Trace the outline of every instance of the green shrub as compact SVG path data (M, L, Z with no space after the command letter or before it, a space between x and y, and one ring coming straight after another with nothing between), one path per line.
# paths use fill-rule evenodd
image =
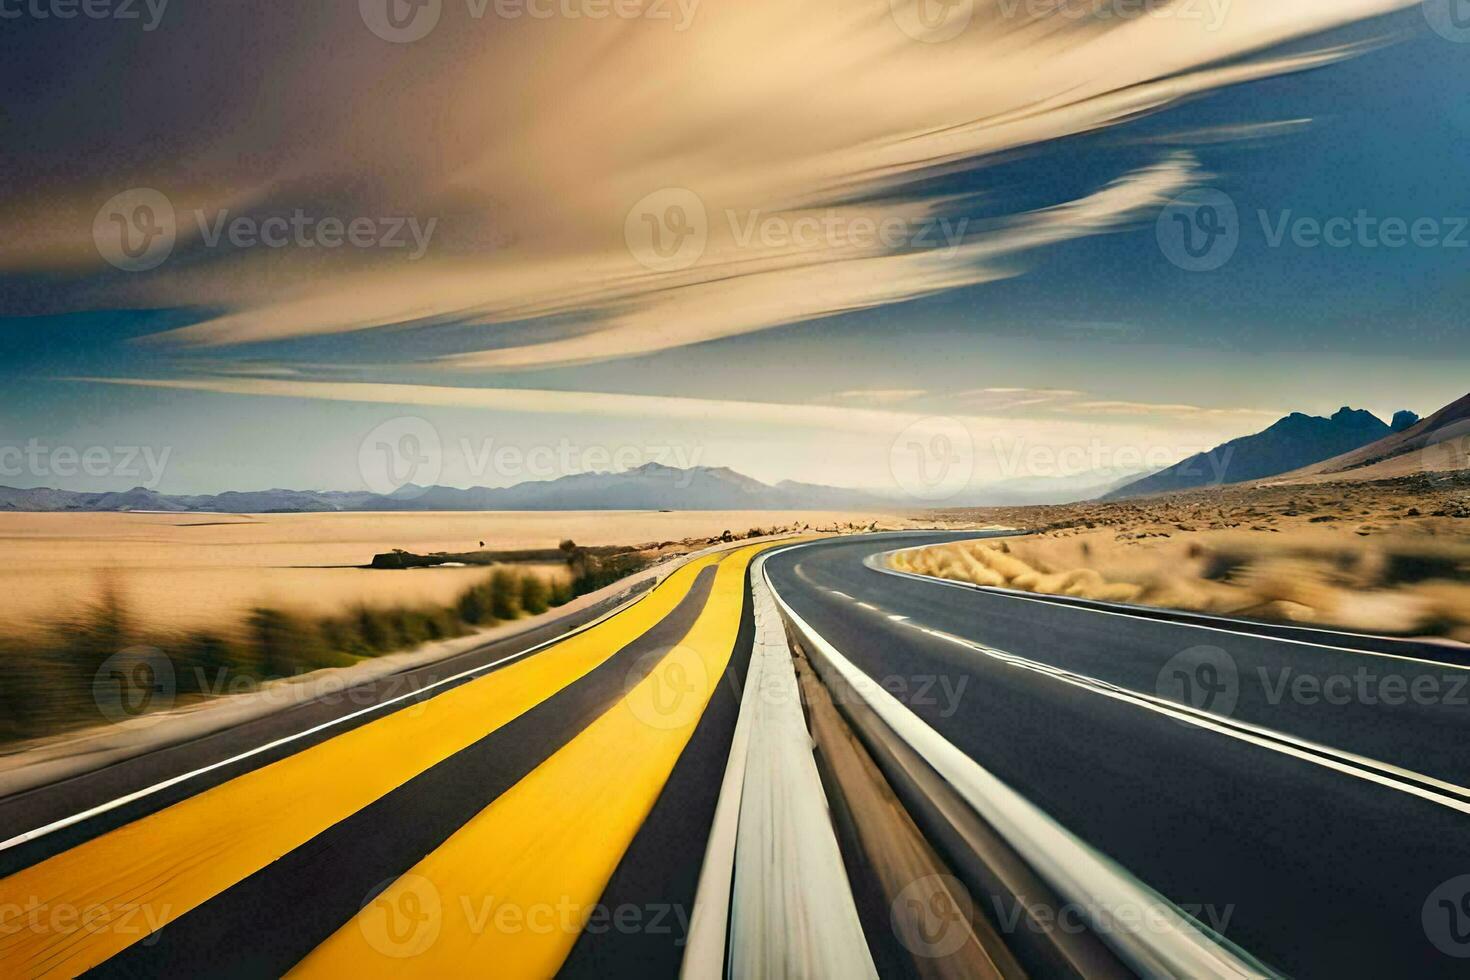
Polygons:
M551 590L546 581L539 575L533 573L524 575L521 580L521 589L520 602L525 611L532 615L538 615L547 611L551 601Z
M489 596L485 585L476 585L467 589L461 594L456 607L459 618L464 622L471 625L482 625L491 619Z
M490 582L491 596L491 613L496 620L506 621L519 618L522 612L521 599L521 585L518 574L507 568L500 568L495 571Z

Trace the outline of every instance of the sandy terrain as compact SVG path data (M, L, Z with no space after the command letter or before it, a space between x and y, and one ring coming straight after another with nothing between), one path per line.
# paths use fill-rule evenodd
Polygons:
M418 553L477 551L481 540L491 549L553 548L566 537L584 545L660 542L779 524L820 526L890 520L879 515L757 512L453 513L219 515L110 513L84 514L0 513L0 549L7 558L0 570L0 589L6 597L0 618L9 627L64 613L96 597L109 582L142 626L192 627L233 619L246 609L261 604L313 613L336 613L355 603L449 603L467 584L485 578L485 569L441 568L400 571L360 569L377 553L397 548Z
M907 560L912 570L977 582L1036 591L1277 620L1323 623L1359 630L1470 641L1470 473L1416 475L1398 480L1249 488L1234 486L1121 502L943 512L944 520L977 524L998 523L1039 532L1023 539L939 548Z

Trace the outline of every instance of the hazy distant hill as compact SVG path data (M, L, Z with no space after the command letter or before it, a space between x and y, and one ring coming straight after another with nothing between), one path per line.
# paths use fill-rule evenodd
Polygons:
M1102 499L1116 499L1183 490L1197 487L1255 480L1286 473L1347 453L1394 434L1395 429L1368 412L1344 407L1329 418L1293 413L1258 433L1233 440L1106 494ZM1413 413L1401 412L1394 416L1396 425L1407 427L1418 421Z
M1401 426L1399 416L1395 417L1394 431L1375 442L1281 476L1279 481L1284 483L1387 479L1420 473L1459 470L1470 467L1470 393L1420 421L1410 413Z
M440 511L655 510L754 510L843 509L892 506L892 502L861 491L785 481L772 486L725 468L697 467L685 470L652 463L627 472L578 474L547 481L528 482L505 488L405 487L386 497L365 492L270 490L199 495L165 495L141 487L118 493L85 493L47 489L26 490L0 487L0 511L139 511L247 513L347 511Z
M1127 471L1107 469L1099 469L1068 476L1018 477L983 485L969 494L962 504L946 504L946 506L1022 506L1063 504L1096 499L1121 487L1137 481L1157 471L1152 469Z

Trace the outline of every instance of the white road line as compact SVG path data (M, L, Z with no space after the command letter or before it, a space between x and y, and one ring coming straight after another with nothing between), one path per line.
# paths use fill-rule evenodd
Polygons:
M756 699L760 696L764 659L751 654L735 728L697 887L680 972L683 980L723 980L726 974L727 931L734 883L734 870L741 804ZM771 630L781 624L757 623L757 643L771 642Z
M1061 895L1087 916L1102 938L1143 976L1182 976L1207 980L1238 980L1272 975L1243 952L1223 945L1201 931L1193 921L1164 898L1070 832L971 759L860 670L801 619L773 588L771 593L788 617L811 643L814 653L829 662L878 713L885 723L933 766Z
M1089 606L1053 602L1011 590L1001 590L888 568L881 563L874 563L867 567L882 573L938 585L1047 605L1054 608L1059 606L1102 615L1114 616L1227 634L1238 637L1248 637L1341 652L1413 662L1451 669L1470 671L1470 664L1465 665L1407 655L1335 645L1171 619L1159 619L1130 612L1100 609ZM1334 636L1359 636L1363 635L1314 628L1314 631ZM917 548L909 547L882 553L883 557ZM1306 628L1291 624L1292 629Z
M935 630L926 630L930 635L947 640L1012 666L1043 674L1074 685L1166 715L1176 720L1200 727L1414 795L1464 813L1470 813L1470 788L1368 757L1335 748L1245 721L1216 715L1162 698L1118 686L1093 677L1031 660ZM1443 795L1400 780L1412 780L1430 785L1461 798Z
M1281 731L1242 720L1218 715L1073 671L1013 654L944 631L909 623L928 635L952 643L1015 667L1032 671L1167 715L1181 721L1392 788L1465 813L1470 813L1470 788L1390 763L1295 736ZM1443 795L1402 781L1410 780L1432 786L1452 796Z
M637 603L654 591L650 588L633 599L581 626L519 652L434 682L416 690L364 708L194 770L175 776L0 842L0 852L22 845L183 783L197 777L283 746L441 687L477 675L526 656L588 630Z
M753 564L751 579L757 638L752 659L762 674L759 695L753 700L749 743L739 805L733 888L729 909L729 975L737 977L805 977L877 978L813 753L791 654L780 614L766 580L764 555Z

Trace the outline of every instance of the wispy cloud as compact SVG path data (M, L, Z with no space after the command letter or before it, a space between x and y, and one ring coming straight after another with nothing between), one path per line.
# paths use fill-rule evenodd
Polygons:
M1164 415L1182 417L1197 416L1278 418L1285 414L1281 410L1244 408L1208 408L1187 404L1155 403L1111 400L1073 402L1065 406L1066 411L1099 415Z
M273 21L260 6L213 5L190 23L197 58L156 59L143 50L120 52L152 66L108 161L92 160L80 145L64 155L44 194L1 195L0 224L30 230L0 238L0 269L59 271L53 303L211 306L227 313L154 340L177 347L218 347L360 331L390 325L472 324L472 350L434 362L445 370L497 372L640 355L1014 276L1026 250L1121 228L1199 175L1187 153L1172 153L1073 202L959 228L972 202L933 197L923 179L998 154L1109 126L1221 86L1324 65L1362 50L1351 45L1282 52L1278 45L1406 6L1412 0L1234 0L1217 23L1185 17L1047 17L1026 4L980 4L961 33L941 44L922 43L901 31L889 0L810 6L775 0L703 0L684 32L663 24L588 19L453 21L465 11L449 3L440 29L413 45L388 45L365 29L352 2ZM435 217L438 232L422 262L384 251L202 248L194 213L277 214L298 207L338 215ZM91 218L109 194L139 184L164 190L180 217L179 258L144 276L113 275L94 258ZM698 200L704 249L687 268L643 264L625 234L651 193L682 187ZM957 235L910 235L896 244L851 233L860 226L939 227L944 220ZM256 112L259 86L233 83L265 57L273 113ZM526 340L506 328L525 321L559 324L566 336ZM765 237L771 221L786 232L816 220L815 238ZM303 55L330 46L333 71ZM289 45L263 24L292 22Z
M874 388L876 389L854 389L835 392L828 397L831 401L885 405L895 405L910 402L927 394L925 389Z
M1197 146L1221 143L1261 140L1286 136L1302 130L1311 125L1313 120L1309 117L1193 128L1146 136L1133 141L1142 144L1157 144L1183 146Z

